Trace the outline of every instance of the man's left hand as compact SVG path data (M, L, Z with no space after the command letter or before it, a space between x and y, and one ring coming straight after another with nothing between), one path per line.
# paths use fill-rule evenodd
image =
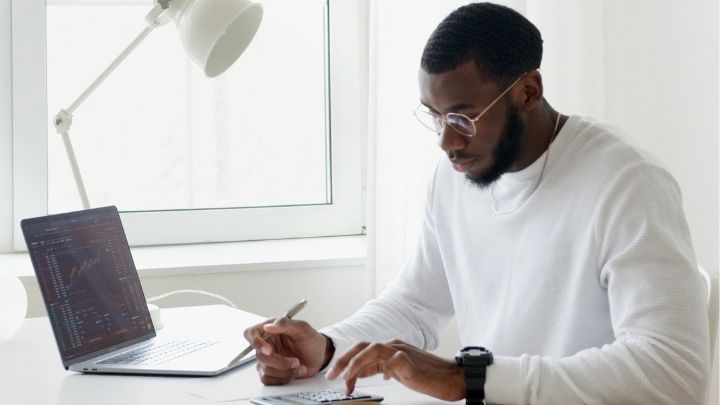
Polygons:
M455 401L465 398L466 392L466 386L463 371L454 361L441 358L431 354L399 340L395 340L386 344L364 342L358 343L340 357L335 364L327 373L327 378L333 380L339 376L345 379L347 394L353 393L358 378L363 378L382 373L385 379L393 378L413 390L447 401Z

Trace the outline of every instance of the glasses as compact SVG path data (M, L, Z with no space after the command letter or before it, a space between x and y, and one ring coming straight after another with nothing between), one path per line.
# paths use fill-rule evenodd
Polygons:
M476 135L476 130L475 123L484 115L528 73L524 73L509 86L494 100L483 110L475 117L471 118L463 114L451 112L443 115L437 114L431 111L425 106L421 105L414 111L414 115L422 125L430 130L436 132L439 136L446 124L462 135L469 137Z

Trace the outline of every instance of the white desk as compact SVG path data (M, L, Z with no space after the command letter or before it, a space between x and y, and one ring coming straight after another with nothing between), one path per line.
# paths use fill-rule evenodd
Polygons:
M264 387L260 382L253 363L216 377L185 377L86 375L65 371L62 365L48 319L44 318L27 318L22 327L10 340L0 343L0 403L11 405L81 405L85 404L122 405L164 404L183 405L206 405L214 403L237 404L249 404L247 398L259 395L268 395L324 388L330 386L342 386L341 382L329 383L321 375L305 380L300 380L288 386L278 387ZM206 306L163 310L163 321L167 328L199 328L223 321L237 323L238 339L242 339L243 320L256 319L254 315L220 306ZM414 392L394 382L386 382L379 378L359 381L358 389L385 397L384 404L405 404L426 405L447 403Z

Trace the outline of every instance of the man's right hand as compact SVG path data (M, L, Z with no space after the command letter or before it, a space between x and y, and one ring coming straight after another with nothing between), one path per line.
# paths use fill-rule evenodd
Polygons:
M334 350L331 340L318 332L306 322L280 318L276 320L270 320L244 330L244 336L256 351L257 363L257 369L262 383L266 385L279 385L286 384L297 378L311 377L327 364L332 357ZM266 341L260 337L265 332L271 335Z

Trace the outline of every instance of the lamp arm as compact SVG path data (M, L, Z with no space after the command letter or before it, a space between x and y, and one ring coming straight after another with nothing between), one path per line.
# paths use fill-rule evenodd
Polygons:
M88 197L69 134L69 131L72 124L73 113L107 78L137 47L150 33L154 29L169 22L163 15L164 9L161 4L156 4L153 9L149 12L145 19L148 24L143 30L112 62L90 85L68 108L60 110L53 120L54 127L58 133L62 135L64 145L73 174L77 189L84 209L90 208Z

